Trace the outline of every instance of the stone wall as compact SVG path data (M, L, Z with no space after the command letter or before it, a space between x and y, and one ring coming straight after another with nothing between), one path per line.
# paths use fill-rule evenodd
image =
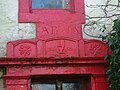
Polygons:
M1 0L0 3L0 57L2 57L6 56L6 43L9 41L26 38L35 38L35 24L25 23L19 23L18 25L18 0Z

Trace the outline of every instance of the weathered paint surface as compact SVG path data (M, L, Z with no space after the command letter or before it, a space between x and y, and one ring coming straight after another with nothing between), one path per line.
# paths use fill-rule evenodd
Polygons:
M6 43L9 41L20 39L26 38L27 39L31 38L35 38L35 24L27 23L20 24L20 22L18 25L18 0L1 0L0 3L0 57L5 57L6 55ZM94 17L99 16L97 17L104 15L103 11L98 7L99 8L96 8L86 7L87 4L89 6L94 5L104 5L106 2L106 0L85 0L85 11L86 15L92 16ZM89 28L90 27L86 28L88 31L87 32L93 35L97 35L101 33L102 35L102 32L99 32L98 26L97 29L98 30L89 30ZM108 31L112 29L111 28L112 24L111 26L112 21L105 18L105 19L102 20L105 21L108 25L108 23L111 24L107 26ZM111 0L110 3L111 4L117 5L118 4L118 0ZM112 15L111 13L120 13L116 10L112 11L109 15L111 14ZM84 38L92 38L88 36L83 33ZM94 20L95 19L91 20L91 22L88 20L87 19L88 24L92 24L92 20L93 22ZM109 10L113 9L110 7L108 7ZM103 23L105 24L104 21ZM112 19L114 19L113 17ZM96 18L95 20L97 20ZM106 22L107 21L109 22Z
M107 47L104 42L99 41L95 40L84 40L82 37L82 24L86 23L85 22L85 16L84 11L85 13L84 6L84 0L80 1L76 0L76 1L71 0L70 3L70 7L68 10L64 9L33 9L29 7L31 7L30 0L19 0L19 22L32 22L36 23L36 39L34 40L20 40L12 42L9 42L7 46L7 56L10 57L53 57L57 58L74 57L104 57L107 53Z
M3 21L1 25L0 36L1 40L0 45L1 43L1 56L5 56L5 48L6 42L10 41L7 46L8 47L7 52L7 58L0 59L1 61L0 65L4 65L7 69L7 73L4 77L5 84L6 90L30 90L31 85L30 81L32 75L73 75L71 74L78 75L89 75L90 81L86 83L90 83L90 88L87 89L90 90L102 90L106 90L107 86L106 80L106 76L104 72L106 65L104 60L103 57L108 53L107 48L105 43L97 40L91 40L83 39L82 36L82 24L85 24L85 20L84 3L82 0L75 0L75 8L71 7L72 10L63 10L51 10L46 10L41 10L43 11L35 10L29 10L30 8L26 6L30 4L23 2L28 0L19 0L23 4L19 4L20 11L19 14L19 22L29 23L28 24L18 24L17 11L18 7L17 8L17 0L12 0L14 1L9 0L5 1L5 0L0 2L1 3L0 8L1 6L0 12L2 12L0 19ZM35 37L35 24L36 22L36 34L36 38ZM92 0L88 0L88 2L93 4ZM99 0L99 4L100 3L104 1L105 0ZM100 9L98 15L102 15ZM89 9L86 13L91 13ZM93 2L98 3L97 0ZM30 38L35 38L36 39L32 39L28 39ZM30 24L30 23L34 23L34 25ZM14 6L13 2L16 3ZM22 39L23 40L18 40L16 39ZM74 57L78 57L79 58L74 58ZM40 58L44 58L45 59L40 59ZM58 59L54 59L55 58L60 58ZM0 90L4 89L2 88L0 89ZM18 41L12 41L16 40ZM25 6L23 5L26 4ZM5 10L2 9L4 8ZM49 14L51 15L46 15ZM13 65L15 66L10 66ZM27 66L22 66L25 65Z
M70 8L68 10L64 9L51 9L53 10L47 9L31 9L30 6L30 0L19 0L19 22L34 22L36 25L36 38L34 39L24 39L8 42L7 47L7 57L5 62L4 60L5 58L1 59L1 63L3 66L4 64L7 69L7 73L4 77L5 85L6 90L31 90L31 84L30 79L31 81L32 76L50 76L48 77L55 75L59 77L59 76L64 75L87 75L90 80L86 81L84 88L86 88L83 90L99 90L99 86L100 87L104 90L106 90L107 86L106 80L106 76L104 71L106 67L105 63L106 63L103 58L108 52L106 44L104 42L97 40L91 40L83 39L82 34L82 26L85 22L84 0L71 0L70 4ZM13 65L15 66L10 66ZM88 85L86 84L89 83Z
M30 90L30 86L31 84L30 79L31 81L32 76L38 76L38 75L43 77L45 76L49 76L50 78L56 76L58 76L58 80L60 78L59 76L65 75L63 76L74 75L75 76L80 75L84 75L82 76L88 75L87 78L90 78L90 81L86 82L85 84L89 83L90 87L86 86L89 88L86 90L102 90L100 89L106 90L108 84L107 84L106 80L106 76L104 71L106 67L106 62L102 59L104 58L91 58L87 57L85 58L73 58L75 59L70 58L58 59L42 58L44 59L38 58L9 58L5 60L5 58L0 59L3 62L0 64L4 65L3 64L7 67L7 75L4 76L4 78L5 86L6 90ZM64 61L66 63L60 63ZM57 64L56 62L57 59ZM15 66L10 66L13 65ZM99 88L100 86L101 88Z

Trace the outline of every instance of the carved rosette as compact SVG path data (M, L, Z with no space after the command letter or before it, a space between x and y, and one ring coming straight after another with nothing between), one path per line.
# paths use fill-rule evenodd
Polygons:
M100 44L94 43L93 45L92 43L89 50L92 56L99 56L97 55L101 54L102 50L100 49L102 49Z
M107 48L106 44L101 41L95 40L90 40L92 41L87 41L87 43L85 45L86 49L85 47L86 56L93 57L104 57L107 53Z
M20 55L25 56L29 56L32 50L30 46L26 44L22 44L24 45L20 45L19 49Z

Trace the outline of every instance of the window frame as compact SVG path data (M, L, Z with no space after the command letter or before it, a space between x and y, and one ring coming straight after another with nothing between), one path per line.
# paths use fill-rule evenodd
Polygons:
M85 23L85 18L84 20L85 16L85 13L84 15L85 11L84 4L84 0L72 0L70 1L74 1L74 2L70 4L70 7L72 8L68 9L32 9L31 3L33 2L30 0L19 0L18 7L19 5L18 11L19 11L18 15L19 13L18 18L18 22L21 23L21 22L24 23L29 23L27 22L32 23L41 23L42 20L44 23L44 19L48 18L48 16L47 17L45 16L46 17L42 16L46 14L46 13L52 16L49 16L49 17L53 18L53 16L56 17L61 14L62 16L62 17L66 15L67 16L72 17L76 17L74 18L78 17L83 18L80 22L81 23ZM55 15L56 14L58 15Z

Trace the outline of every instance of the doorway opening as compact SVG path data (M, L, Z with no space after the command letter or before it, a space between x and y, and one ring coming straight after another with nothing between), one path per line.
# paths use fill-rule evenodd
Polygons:
M32 76L31 81L31 86L32 90L91 90L90 87L90 80L88 75L50 75L48 76Z

